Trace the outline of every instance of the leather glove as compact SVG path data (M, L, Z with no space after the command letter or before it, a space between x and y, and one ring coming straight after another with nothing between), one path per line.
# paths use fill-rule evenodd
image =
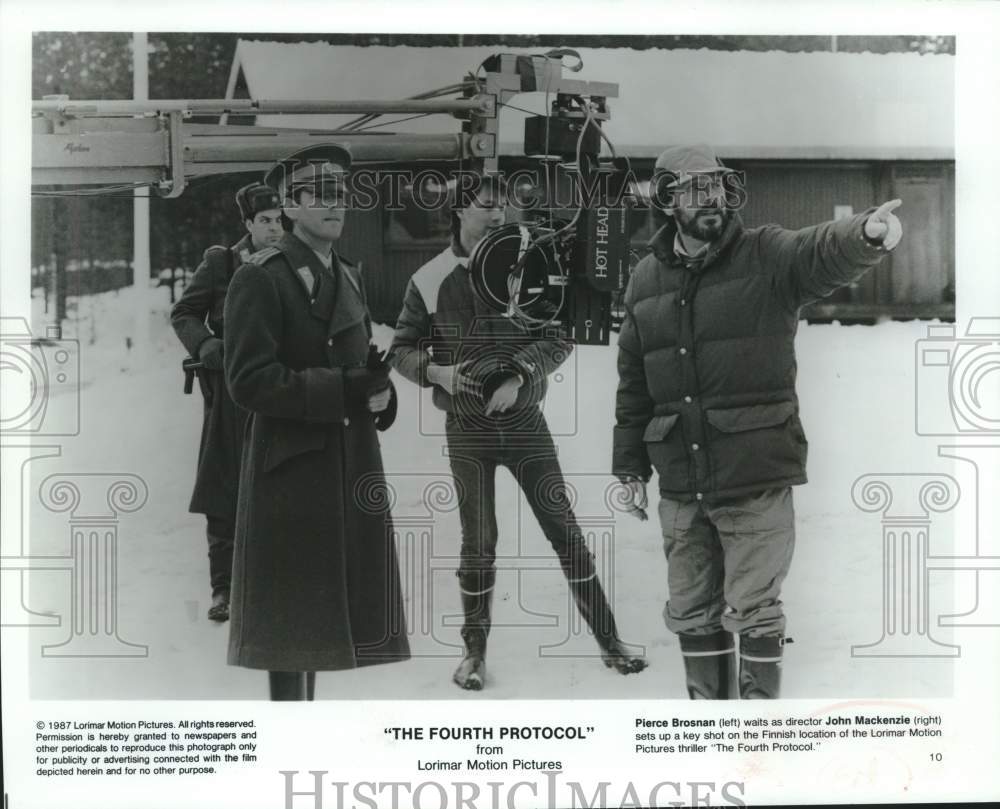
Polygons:
M214 337L209 337L201 343L198 349L198 358L207 370L221 370L223 367L223 354L224 344L221 339Z
M389 384L389 371L388 367L381 369L372 369L364 367L352 367L344 370L344 382L347 411L353 414L368 413L367 403L370 396L385 389Z

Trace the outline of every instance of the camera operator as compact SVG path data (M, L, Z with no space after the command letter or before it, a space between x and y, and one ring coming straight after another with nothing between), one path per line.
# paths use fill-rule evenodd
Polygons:
M206 515L210 579L213 599L207 617L218 622L228 621L239 468L246 414L234 404L225 385L223 374L224 302L234 270L248 260L252 254L276 243L282 235L280 201L273 190L259 183L252 183L237 191L236 203L247 232L233 247L215 246L208 248L171 314L173 328L190 355L203 363L198 375L204 401L204 413L195 485L188 511Z
M477 188L458 198L452 213L452 245L416 272L408 285L393 344L393 365L402 375L422 387L433 387L433 403L446 412L446 432L449 458L458 493L462 538L458 576L464 616L462 635L467 651L452 680L463 689L479 690L484 687L487 637L490 631L498 533L495 496L496 467L505 466L514 475L546 537L557 554L577 606L596 637L605 664L624 674L641 671L647 663L619 641L613 615L597 575L593 559L569 504L545 502L542 486L563 479L552 438L539 404L546 393L547 378L571 352L572 346L563 340L526 333L508 319L494 315L475 296L469 276L468 257L479 240L505 222L505 186L497 177L481 177Z
M389 506L363 501L356 488L360 480L385 485L377 431L390 427L397 405L387 365L372 361L371 328L360 272L333 251L347 212L346 179L351 155L338 145L322 144L307 148L278 163L265 177L265 183L277 191L293 228L276 245L257 254L235 274L226 302L225 376L234 400L251 413L240 479L235 550L229 664L268 670L272 700L312 699L316 671L341 670L410 658Z
M791 486L805 483L807 444L798 412L794 342L801 306L853 281L882 260L901 238L897 199L848 218L792 232L773 225L747 230L733 207L734 174L721 165L708 146L666 148L656 163L654 203L668 218L651 242L652 252L634 269L625 297L625 315L620 334L613 472L629 486L634 514L644 519L645 485L656 467L660 490L659 513L667 562L669 598L664 613L667 629L678 634L690 698L778 698L785 626L780 590L792 558L795 531ZM738 676L733 633L740 635Z

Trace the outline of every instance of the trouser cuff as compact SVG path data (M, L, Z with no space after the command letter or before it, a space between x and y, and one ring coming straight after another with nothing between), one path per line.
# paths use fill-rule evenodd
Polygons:
M710 634L704 635L678 634L682 654L687 657L724 655L735 652L735 643L732 633L722 630Z
M786 639L779 635L758 637L741 636L740 645L740 656L744 659L756 662L781 662L783 653L783 649Z

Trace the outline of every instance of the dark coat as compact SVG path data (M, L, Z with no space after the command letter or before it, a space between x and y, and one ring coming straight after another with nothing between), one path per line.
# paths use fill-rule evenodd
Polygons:
M277 247L260 252L234 276L226 302L225 375L234 400L252 413L244 450L235 542L229 664L272 670L331 670L408 659L409 653L393 533L375 421L366 409L352 404L345 369L365 365L371 331L358 271L334 257L333 272L325 268L312 250L292 234L286 234Z
M423 387L432 386L427 377L428 362L445 365L468 363L468 374L484 384L485 400L504 375L517 374L524 380L510 414L536 405L544 399L547 389L547 378L572 354L572 343L552 335L527 333L512 321L489 310L474 293L465 257L453 245L416 271L409 282L395 332L392 350L394 368L403 376ZM432 395L435 406L447 412L463 414L470 412L439 386L434 386ZM482 412L482 402L469 402L475 416Z
M189 507L189 511L222 518L232 524L236 512L239 466L247 413L236 406L229 395L222 370L202 370L197 373L203 397L204 411L195 485ZM196 269L179 300L172 309L171 320L175 332L191 356L198 359L200 346L210 337L224 338L224 303L230 281L236 268L247 261L254 250L249 234L231 248L212 246L205 251L203 260Z
M862 231L869 212L793 232L773 225L746 230L736 215L701 263L685 262L672 250L676 231L672 221L658 232L651 245L654 251L634 269L625 297L625 315L619 339L619 380L614 437L613 473L649 479L652 465L657 469L661 493L676 499L721 498L806 482L807 442L798 412L794 343L800 307L857 278L886 255L885 249L868 241Z

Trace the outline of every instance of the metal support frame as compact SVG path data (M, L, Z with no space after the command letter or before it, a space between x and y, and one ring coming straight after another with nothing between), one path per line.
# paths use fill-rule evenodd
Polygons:
M345 101L225 99L132 101L128 100L70 100L66 99L33 101L32 106L33 114L61 115L67 117L134 117L138 115L162 116L177 112L187 117L201 115L340 114L452 114L489 112L492 102L489 98L474 97L458 99L355 100Z
M499 163L499 109L513 97L528 91L616 98L618 85L563 78L562 63L549 57L532 57L533 74L528 82L517 70L525 64L514 54L500 54L497 71L486 72L480 93L469 98L334 101L239 99L122 101L114 100L72 100L63 97L34 101L32 182L36 185L79 185L150 184L164 197L178 197L192 178L205 175L265 170L286 155L315 143L332 141L349 147L357 163L404 161L481 161L485 171L496 171ZM334 129L325 130L190 123L195 115L246 116L285 114L412 114L449 114L468 121L464 131L447 134L419 135ZM594 117L607 118L606 112Z
M618 97L618 85L613 83L585 81L563 78L561 63L542 57L533 57L535 73L534 90L525 90L521 75L517 72L518 56L513 54L500 54L499 71L485 73L483 95L496 101L496 113L515 96L528 92L541 92L553 96L561 94L587 96ZM498 114L491 115L481 113L472 115L471 134L490 136L499 144L499 131ZM483 159L483 170L487 173L495 173L498 169L499 155L495 152ZM594 118L607 119L607 114L596 114Z

